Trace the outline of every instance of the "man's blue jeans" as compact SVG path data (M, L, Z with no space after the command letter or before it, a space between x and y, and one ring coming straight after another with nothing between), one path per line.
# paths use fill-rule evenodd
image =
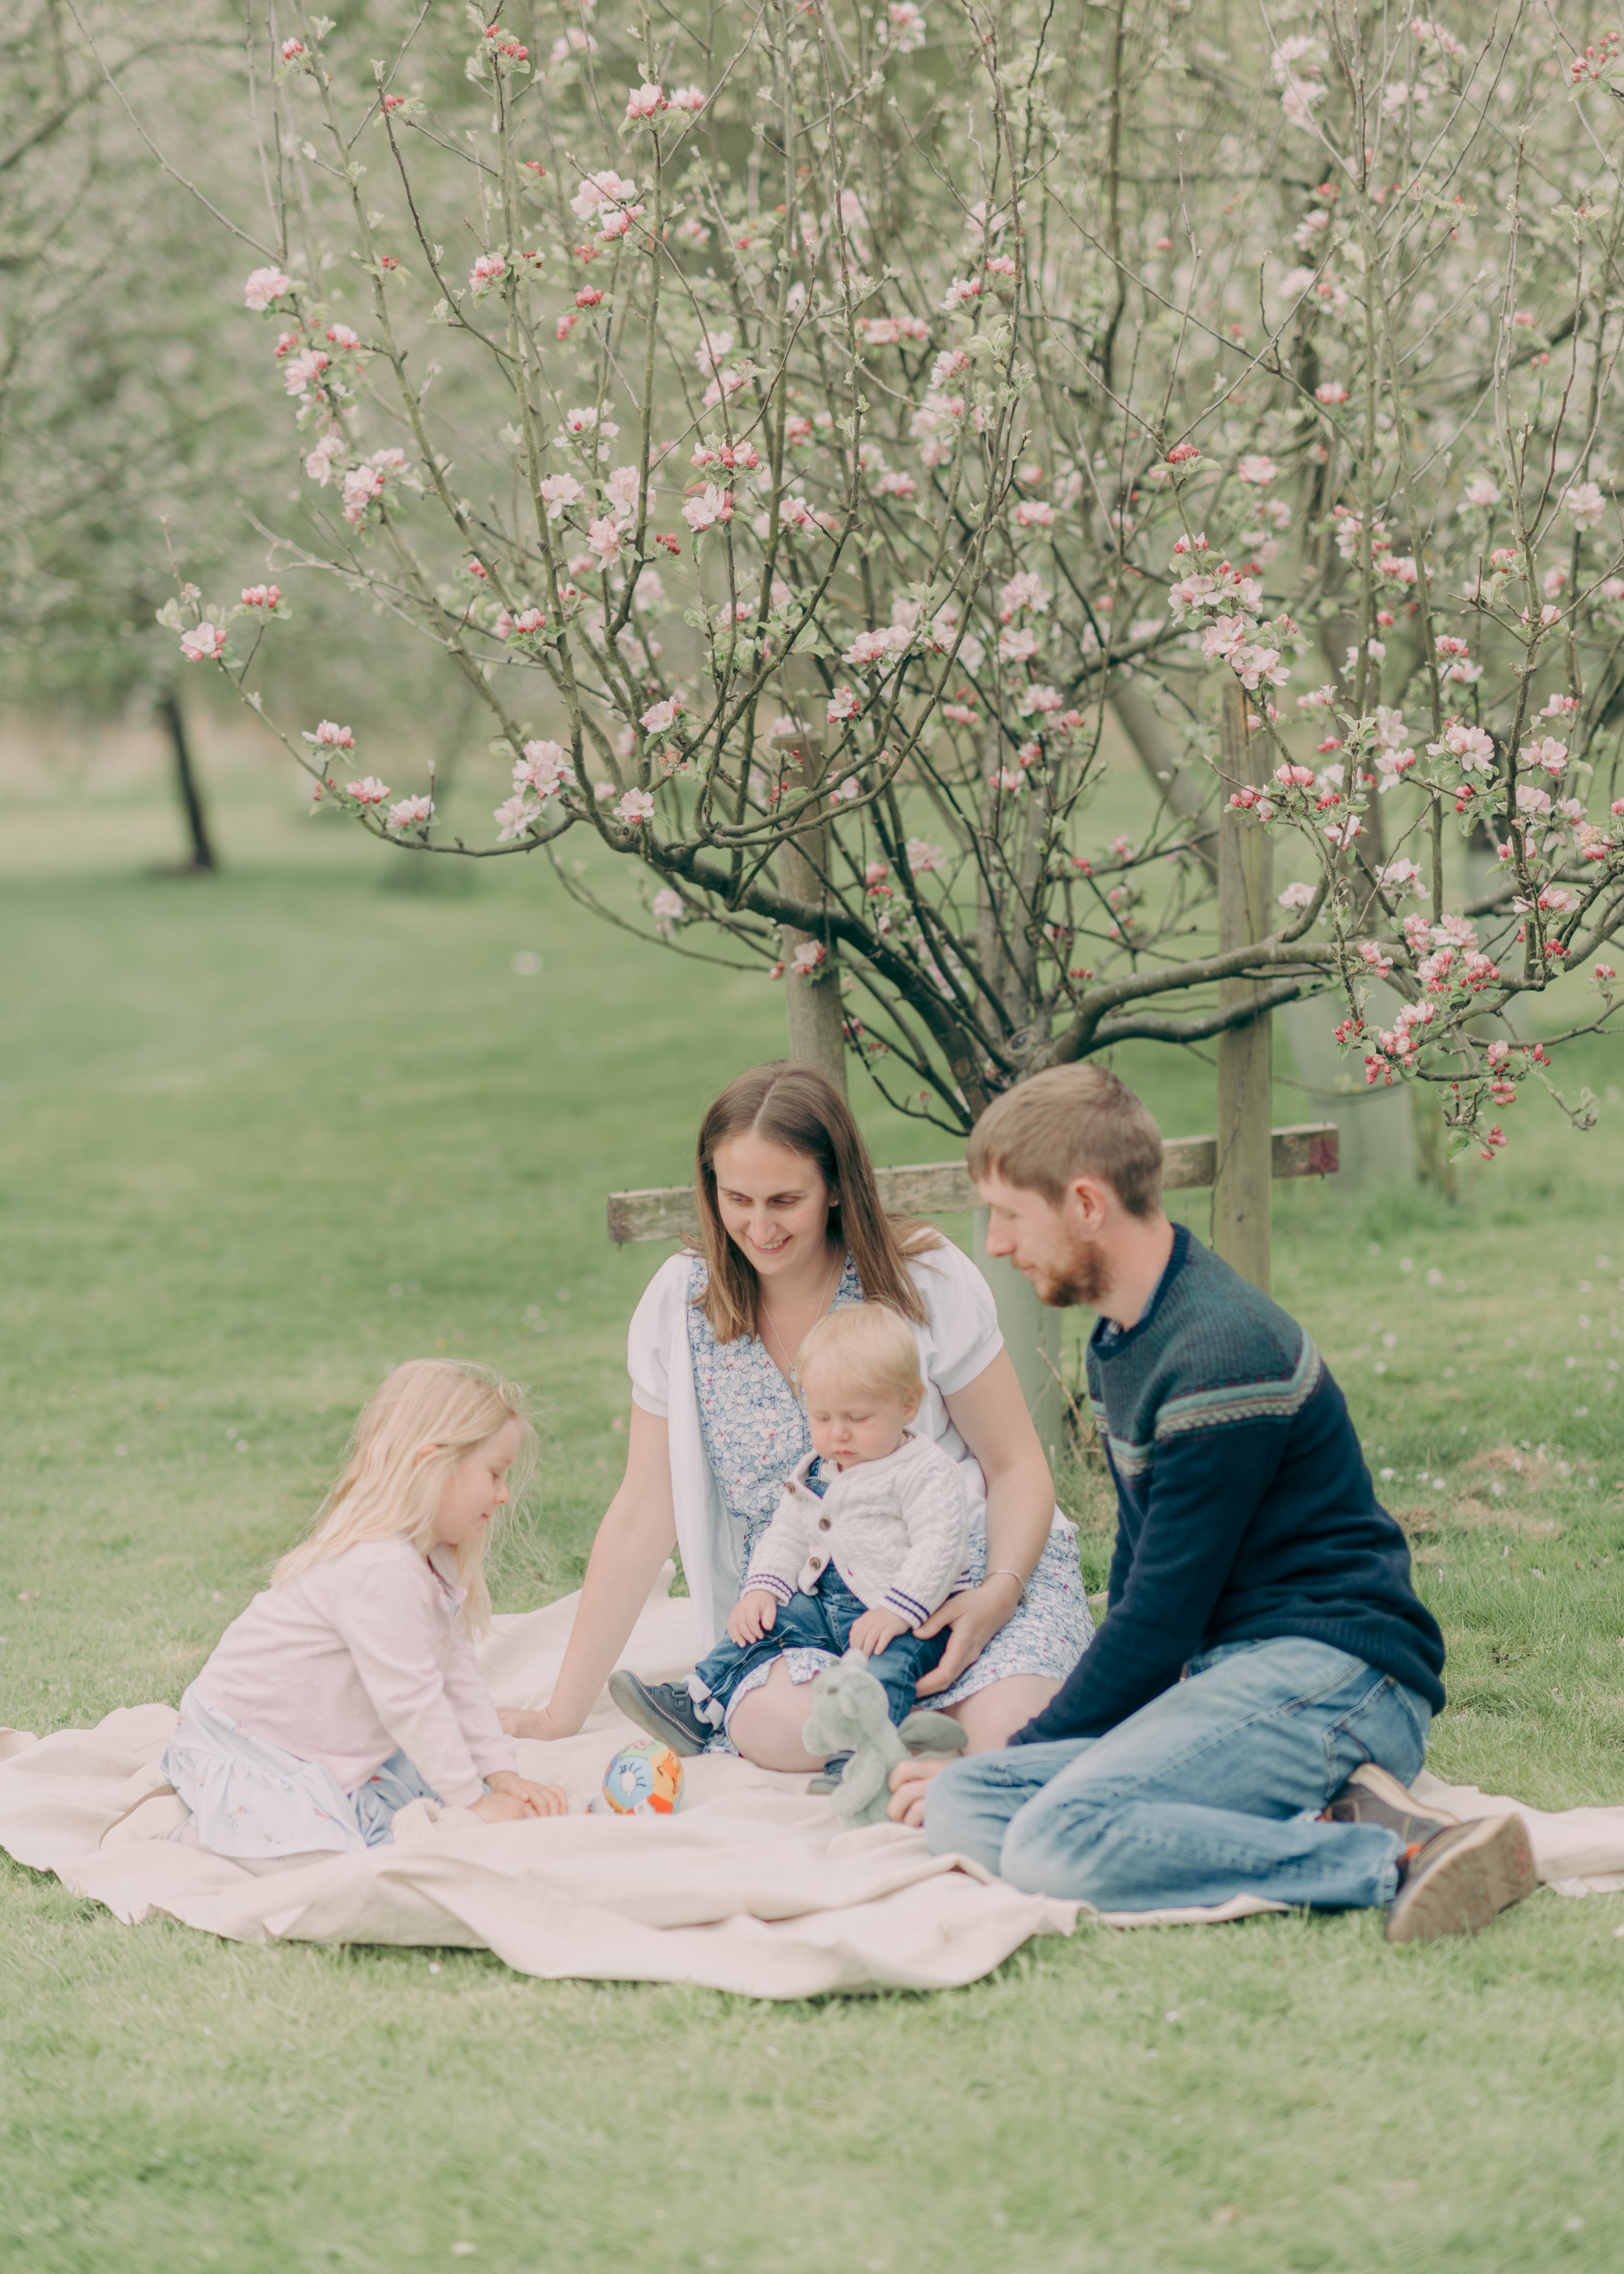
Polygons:
M1374 1761L1407 1785L1422 1766L1431 1713L1424 1700L1358 1659L1317 1641L1294 1638L1226 1645L1192 1661L1183 1679L1102 1737L1015 1746L953 1762L929 1786L924 1827L932 1852L965 1854L1023 1890L1079 1900L1106 1912L1218 1905L1243 1894L1328 1909L1389 1904L1396 1890L1397 1837L1379 1826L1318 1822L1318 1814L1357 1766Z

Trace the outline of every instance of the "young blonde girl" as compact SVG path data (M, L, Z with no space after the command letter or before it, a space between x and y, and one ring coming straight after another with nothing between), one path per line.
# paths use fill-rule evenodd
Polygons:
M270 1584L231 1625L182 1701L181 1721L164 1758L169 1779L192 1814L188 1835L219 1855L247 1859L325 1850L356 1851L392 1839L396 1811L422 1796L497 1821L566 1812L564 1794L521 1778L468 1638L491 1620L483 1560L491 1524L533 1466L536 1442L518 1391L479 1368L453 1361L417 1360L395 1367L363 1409L342 1472L325 1499L307 1538L277 1563Z

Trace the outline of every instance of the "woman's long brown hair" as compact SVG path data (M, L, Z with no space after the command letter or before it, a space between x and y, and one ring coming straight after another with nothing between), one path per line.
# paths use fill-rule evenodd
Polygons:
M718 1145L747 1131L808 1159L817 1167L834 1196L829 1220L830 1237L845 1246L856 1266L865 1301L884 1303L916 1324L924 1321L925 1309L906 1268L908 1259L943 1244L941 1236L929 1226L891 1217L881 1209L871 1161L849 1106L827 1077L809 1065L779 1060L752 1069L729 1083L707 1111L698 1134L695 1173L702 1248L708 1269L707 1286L700 1300L719 1343L758 1332L759 1283L756 1271L724 1229L717 1201L715 1156Z

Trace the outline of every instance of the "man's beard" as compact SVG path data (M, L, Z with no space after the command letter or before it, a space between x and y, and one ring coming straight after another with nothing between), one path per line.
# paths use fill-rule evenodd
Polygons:
M1073 1236L1063 1265L1057 1270L1040 1263L1034 1289L1044 1306L1058 1308L1085 1306L1098 1311L1111 1285L1101 1242Z

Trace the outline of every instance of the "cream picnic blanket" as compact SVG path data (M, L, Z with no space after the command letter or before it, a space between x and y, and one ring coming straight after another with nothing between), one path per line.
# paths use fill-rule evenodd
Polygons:
M516 1970L540 1977L681 1981L777 1999L884 1987L930 1989L959 1985L986 1974L1034 1934L1071 1931L1081 1906L1021 1894L961 1860L929 1855L922 1835L888 1824L845 1832L828 1802L807 1796L802 1778L776 1775L721 1756L688 1762L685 1804L673 1818L613 1818L583 1812L616 1746L635 1733L604 1697L580 1736L552 1745L521 1744L523 1773L565 1786L573 1802L569 1818L495 1826L457 1816L362 1855L326 1856L252 1870L163 1837L182 1818L178 1802L156 1795L175 1708L154 1704L113 1712L92 1730L64 1730L44 1739L0 1730L0 1843L22 1864L49 1871L131 1924L157 1915L229 1939L488 1947ZM1542 1877L1566 1894L1624 1888L1624 1806L1549 1813L1424 1777L1417 1791L1468 1817L1521 1808ZM572 1596L534 1614L501 1619L484 1653L485 1672L500 1703L543 1703L557 1676L577 1599ZM692 1664L688 1603L668 1595L669 1570L640 1618L626 1658L648 1679L672 1678ZM1213 1922L1278 1907L1247 1897L1219 1909L1120 1915L1106 1923L1129 1924Z

